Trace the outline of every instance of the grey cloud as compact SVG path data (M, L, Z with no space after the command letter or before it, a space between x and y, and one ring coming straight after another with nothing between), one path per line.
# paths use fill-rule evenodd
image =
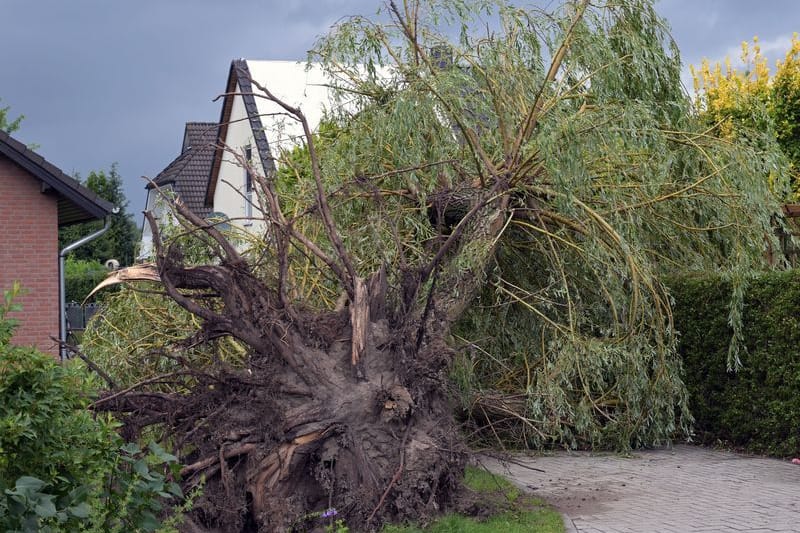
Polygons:
M230 59L240 57L267 59L302 59L317 37L343 16L350 14L373 15L382 3L378 0L61 0L3 0L3 28L0 38L0 98L14 113L27 115L18 138L41 145L42 154L67 172L77 171L84 175L94 169L108 168L115 160L119 163L133 211L142 209L145 191L139 175L153 176L177 155L185 121L217 119L220 105L210 101L223 90ZM656 8L668 18L685 60L697 63L702 56L716 58L756 33L765 40L800 29L800 2L793 0L662 0ZM538 5L556 3L549 0L538 0Z

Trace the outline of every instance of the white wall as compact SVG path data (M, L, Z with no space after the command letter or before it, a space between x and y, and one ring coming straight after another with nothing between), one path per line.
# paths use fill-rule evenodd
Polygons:
M259 221L260 213L257 208L259 202L254 198L254 206L252 210L253 218L246 220L245 194L245 170L233 154L226 150L220 165L213 203L213 211L223 213L231 219L231 224L252 232L260 232L264 226L263 222ZM242 97L238 95L234 97L226 138L223 141L230 150L235 150L243 157L245 147L251 146L253 155L252 163L256 172L263 173L254 140L249 120L246 113ZM237 93L241 92L239 85L234 89Z
M167 205L164 195L171 196L173 192L171 184L160 188L161 193L155 189L149 189L147 194L146 211L152 212L160 228L174 221L172 215ZM140 243L140 249L136 260L143 261L152 260L153 248L153 233L147 220L143 218L142 236Z
M284 61L257 61L247 60L247 65L253 79L287 104L302 109L312 131L316 130L326 110L333 106L331 84L338 85L347 84L346 80L330 80L318 63L309 66L302 62ZM232 154L226 152L221 163L213 201L213 210L225 214L231 219L231 223L252 233L259 233L264 230L257 199L253 198L252 220L244 220L246 214L245 185L245 170ZM285 110L270 100L259 96L260 91L254 84L253 89L260 122L273 155L278 155L281 150L288 150L304 142L303 129L298 121L288 116ZM228 148L242 154L248 145L253 148L253 165L257 173L264 173L257 153L249 120L246 114L242 96L234 96L226 138L222 140ZM334 105L349 107L349 102L339 102ZM237 85L235 92L240 94L241 88ZM389 79L389 72L386 68L385 76Z

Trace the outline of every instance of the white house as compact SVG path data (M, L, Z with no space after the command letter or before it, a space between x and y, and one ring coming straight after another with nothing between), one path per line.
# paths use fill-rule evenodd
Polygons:
M181 153L146 186L147 190L146 210L152 213L161 226L173 222L171 212L168 207L167 200L178 197L193 212L203 218L207 217L212 211L210 207L206 206L205 199L217 142L218 124L213 122L191 122L186 123ZM145 218L143 222L141 243L138 259L145 260L149 258L152 252L152 231Z
M251 232L261 232L264 224L259 212L251 177L239 158L248 161L255 172L264 176L275 169L275 159L281 151L304 143L302 125L266 96L252 80L289 105L301 109L313 131L317 128L325 113L335 105L343 105L333 101L332 83L319 64L289 61L260 61L237 59L231 62L218 123L187 123L181 154L160 173L148 187L147 210L152 211L160 222L165 223L171 218L163 196L175 195L201 217L226 217L234 225ZM144 222L140 259L148 258L152 251L152 235L148 224Z
M206 193L205 205L213 211L225 214L234 224L256 232L262 229L263 223L259 221L258 202L254 196L253 183L246 169L232 152L247 160L255 171L262 174L274 170L278 151L304 143L302 125L286 113L280 106L263 96L263 92L251 82L251 78L289 105L300 108L306 117L312 130L317 128L326 110L332 105L330 83L320 66L288 61L258 61L239 59L231 63L219 124L219 145L216 150Z

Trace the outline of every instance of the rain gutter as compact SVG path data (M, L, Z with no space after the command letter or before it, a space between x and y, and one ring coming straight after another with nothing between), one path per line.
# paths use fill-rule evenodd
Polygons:
M68 253L85 244L99 237L103 234L110 228L112 220L111 215L104 217L104 226L99 230L75 241L68 245L60 251L59 256L59 308L60 325L59 332L60 347L59 351L61 360L64 361L68 356L68 350L66 346L67 333L66 316L65 272L65 259ZM113 212L117 213L119 208L114 208Z

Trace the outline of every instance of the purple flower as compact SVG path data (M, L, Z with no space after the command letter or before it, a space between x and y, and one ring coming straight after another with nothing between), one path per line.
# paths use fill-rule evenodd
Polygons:
M335 508L329 508L321 514L321 518L330 518L337 515L338 513Z

